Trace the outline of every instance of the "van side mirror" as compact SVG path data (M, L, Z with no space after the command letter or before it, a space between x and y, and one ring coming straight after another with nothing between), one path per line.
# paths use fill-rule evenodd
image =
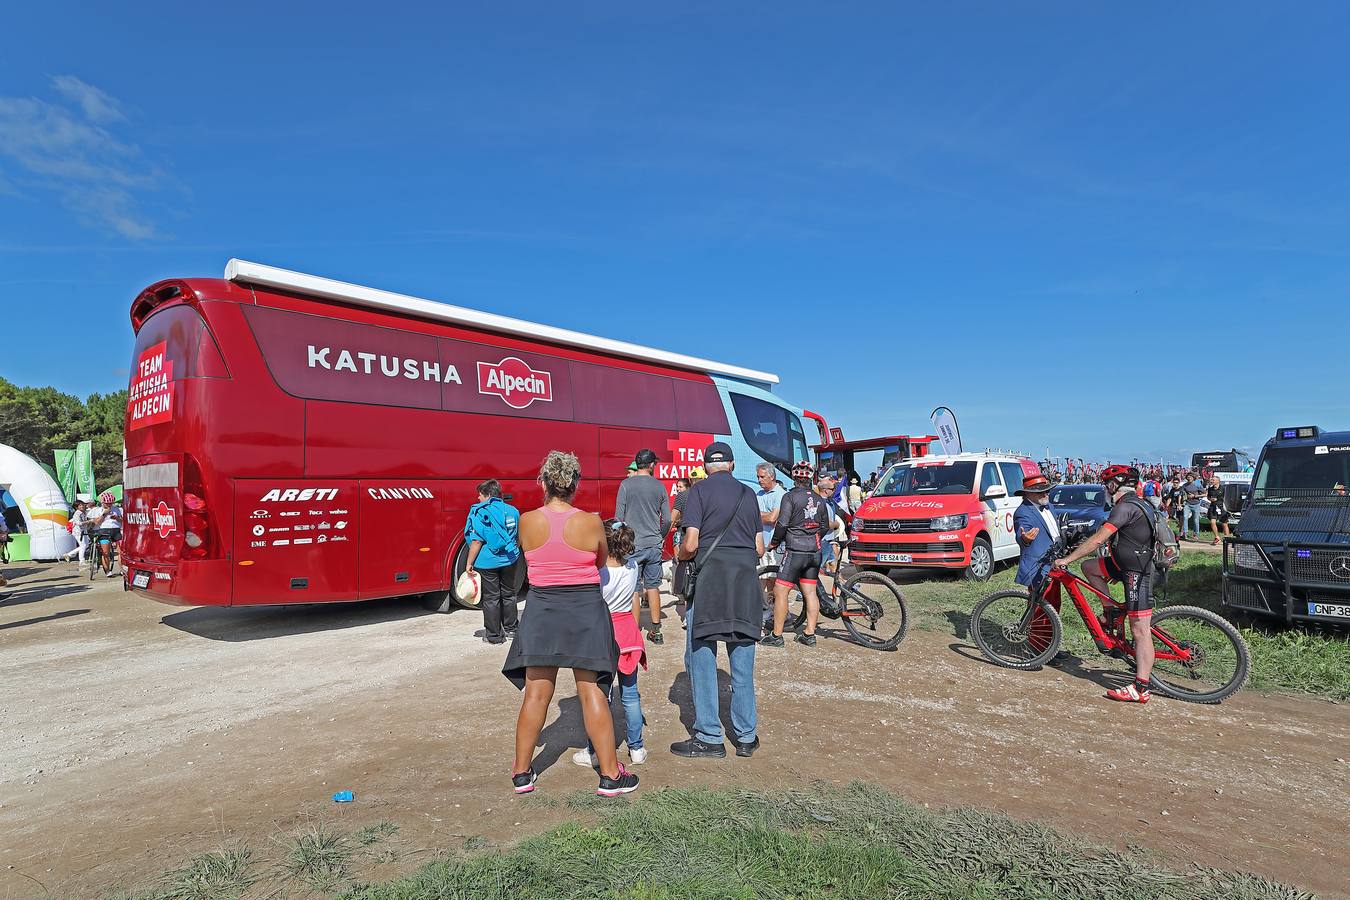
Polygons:
M1007 496L1006 488L1001 485L993 485L988 488L984 492L981 499L995 499Z

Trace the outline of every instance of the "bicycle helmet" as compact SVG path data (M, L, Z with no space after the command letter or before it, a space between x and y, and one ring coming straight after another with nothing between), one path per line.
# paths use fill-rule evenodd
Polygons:
M1140 471L1132 466L1116 464L1108 466L1101 472L1100 479L1103 485L1113 480L1118 480L1127 485L1136 485L1140 480Z
M105 506L113 504L115 501L115 495L110 491L104 491L99 496L99 503Z
M799 461L792 466L791 471L791 477L795 480L801 480L810 481L814 476L814 468L808 461Z

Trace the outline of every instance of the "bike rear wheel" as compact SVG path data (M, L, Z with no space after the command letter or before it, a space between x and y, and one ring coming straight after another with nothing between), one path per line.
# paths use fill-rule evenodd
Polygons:
M970 633L980 651L989 661L1004 667L1021 670L1038 669L1051 659L1059 649L1062 637L1062 621L1054 608L1043 598L1032 599L1027 590L1007 590L988 595L971 612Z
M1250 672L1250 651L1237 629L1227 620L1208 610L1186 606L1170 606L1156 610L1151 621L1155 658L1151 682L1152 689L1172 698L1195 703L1218 703L1242 688Z
M880 650L892 650L901 642L907 633L909 618L907 605L897 585L886 576L877 572L865 571L856 574L843 584L837 595L840 608L840 616L847 630L861 645Z
M774 606L774 588L780 568L776 565L761 566L757 571L763 591L763 601L765 613L764 626L764 634L772 633L772 614ZM784 633L794 632L805 620L805 602L798 585L793 585L789 590L787 600L787 615L783 629Z

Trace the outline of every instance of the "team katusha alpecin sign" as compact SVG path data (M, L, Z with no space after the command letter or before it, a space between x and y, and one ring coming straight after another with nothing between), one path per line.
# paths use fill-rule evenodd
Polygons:
M172 383L173 361L167 358L167 342L161 341L145 350L138 359L129 390L127 413L127 429L133 430L173 419L173 390Z

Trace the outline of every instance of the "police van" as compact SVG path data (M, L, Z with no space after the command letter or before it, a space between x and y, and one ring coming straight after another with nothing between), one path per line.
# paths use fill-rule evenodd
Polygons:
M1286 622L1309 621L1350 624L1350 431L1326 432L1316 425L1280 428L1261 451L1236 536L1224 543L1222 604L1255 614L1282 617Z

